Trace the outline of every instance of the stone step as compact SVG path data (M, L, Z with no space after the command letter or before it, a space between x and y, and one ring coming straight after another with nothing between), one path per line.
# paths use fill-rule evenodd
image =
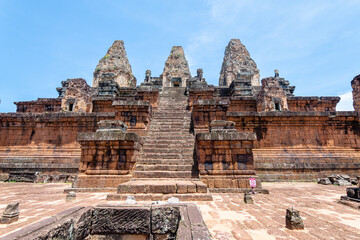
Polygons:
M163 179L159 180L155 179L145 179L147 180L134 181L130 181L119 185L117 193L119 194L126 193L132 193L137 194L142 193L146 194L153 193L160 193L165 194L178 193L182 194L191 193L207 193L207 188L205 184L196 178L193 182L191 179L187 180L181 180Z
M179 109L179 110L174 109L168 110L160 109L162 110L153 113L153 117L156 117L161 116L159 117L166 115L172 115L170 114L175 113L182 114L182 116L187 116L191 115L191 112L190 112L186 110Z
M133 177L138 178L189 178L187 179L192 178L192 172L190 171L139 171L135 170L133 173Z
M153 144L146 142L143 147L143 149L148 148L155 148L159 149L168 148L175 148L190 149L194 150L194 144L193 142L189 143L177 143L179 142L168 144Z
M207 193L177 194L179 193L168 194L164 194L160 193L156 194L140 194L135 193L130 196L134 196L137 201L166 201L171 197L175 197L179 199L181 201L212 201L213 199L211 194ZM106 200L109 201L125 201L129 194L108 194Z
M140 164L144 164L151 165L149 164L160 165L193 165L194 163L193 159L192 158L186 159L179 159L181 160L175 159L177 160L171 159L148 159L140 158L137 163Z
M184 154L164 153L142 153L140 156L141 159L180 159L187 159L192 158L193 154L193 153Z
M140 163L136 165L136 171L191 171L193 166L189 164L190 165L168 165L158 164L154 165L140 164Z
M174 119L181 118L185 118L189 119L191 118L191 114L185 113L179 113L175 111L174 111L167 113L163 113L159 114L159 113L152 116L153 119L171 118L176 118Z
M173 122L167 121L156 121L154 120L151 124L150 126L162 127L163 126L168 127L166 126L179 127L185 127L189 128L190 126L190 121Z
M149 134L148 137L153 139L160 140L178 140L193 141L194 139L195 138L191 135L181 135L177 134L169 135L153 134Z
M194 137L190 136L182 136L175 133L174 132L174 136L158 135L154 134L150 135L147 137L146 138L146 142L148 142L147 140L152 141L180 141L178 142L184 141L190 143L190 142L194 142Z
M176 112L187 113L191 114L192 113L188 111L190 110L185 109L187 108L185 107L178 108L174 106L161 106L161 109L160 106L158 110L153 113L155 113L166 112L164 113L171 112ZM187 103L186 104L187 106Z
M172 140L167 139L169 140L165 140L161 139L163 140L152 139L148 138L150 139L146 139L145 143L146 145L149 144L153 145L156 144L190 144L190 143L194 144L194 140L178 140L180 139L175 140L171 139Z
M142 151L142 153L160 153L177 154L188 154L186 155L193 154L193 153L194 150L191 148L184 149L174 148L159 148L161 149L155 148L148 148L144 147Z
M189 129L184 128L182 129L163 129L149 128L149 131L147 136L152 135L170 134L175 134L177 133L183 135L187 135L191 134L192 136L192 133L189 133Z
M188 124L192 121L190 121L190 117L188 118L181 118L177 119L171 118L156 118L152 119L151 123L167 123L171 124L169 123L176 125L181 125Z

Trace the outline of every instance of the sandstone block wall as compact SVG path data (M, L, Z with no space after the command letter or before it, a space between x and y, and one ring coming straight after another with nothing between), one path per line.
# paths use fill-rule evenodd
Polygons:
M142 136L146 135L150 122L152 114L152 110L151 106L149 102L143 101L126 101L120 100L113 102L113 106L115 110L115 119L123 122L129 127L127 131L136 133Z
M16 102L14 103L17 107L17 108L16 112L23 113L36 113L53 112L57 112L61 110L61 99L59 98L38 98L37 100Z
M209 133L200 133L196 135L196 156L200 178L210 189L217 188L250 189L249 178L257 178L255 173L252 149L253 149L253 143L256 138L255 133L243 133L233 132L231 133L215 132ZM261 183L258 179L257 183L257 187L261 187Z
M58 113L32 114L33 113L22 114L16 113L4 114L0 114L0 172L7 172L17 170L29 170L41 172L54 172L52 171L77 173L81 154L80 146L76 141L77 134L80 132L93 132L96 130L98 121L108 119L114 119L115 113L68 113L60 112Z
M83 173L91 175L116 175L129 174L135 164L140 150L143 143L142 139L133 133L80 133L78 136L78 141L81 145L81 152L82 152L80 165L79 169L80 173Z
M253 132L257 134L257 139L254 143L254 159L256 172L262 179L270 181L279 180L312 180L333 173L346 173L352 176L360 174L359 152L360 144L359 136L360 132L359 118L355 112L335 112L331 111L313 112L266 112L262 113L252 112L232 111L228 109L235 109L230 100L230 106L225 101L205 100L198 100L193 106L192 119L195 133L208 132L211 120L223 120L234 121L236 129L240 132ZM325 99L328 104L338 99Z

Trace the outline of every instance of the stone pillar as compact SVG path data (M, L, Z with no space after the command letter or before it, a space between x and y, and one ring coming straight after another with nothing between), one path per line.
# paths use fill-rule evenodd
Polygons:
M80 174L76 183L74 184L75 188L116 188L119 184L130 180L132 171L138 157L143 144L143 139L135 133L126 132L127 127L123 122L115 120L103 120L98 123L99 127L95 133L79 133L77 139L81 146L81 159L79 169Z
M252 178L256 179L256 190L261 192L261 181L257 178L254 167L253 152L252 154L253 143L256 138L256 133L242 132L240 133L236 131L234 122L226 121L212 121L210 127L210 132L206 133L200 133L196 134L196 157L200 178L213 191L219 192L223 191L227 192L232 191L237 192L241 191L248 192L251 190L249 179Z
M355 111L359 114L360 112L360 75L357 75L351 82L353 99L353 106Z
M144 83L145 82L150 82L151 80L151 70L147 69L149 70L146 70Z
M139 134L141 136L145 136L149 127L152 114L152 107L148 101L136 100L127 101L125 100L118 100L113 102L113 106L115 110L115 119L123 122L129 127L129 131Z

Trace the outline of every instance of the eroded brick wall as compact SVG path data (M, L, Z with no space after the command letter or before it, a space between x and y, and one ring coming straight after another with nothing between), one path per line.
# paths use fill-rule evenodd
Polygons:
M77 134L80 132L93 132L96 130L98 121L106 119L114 119L115 113L70 113L60 112L56 113L35 114L31 113L23 114L16 113L4 114L0 114L0 172L6 172L16 170L48 171L69 172L77 172L80 156L80 146L76 141Z
M39 99L32 101L25 101L17 102L13 103L16 104L17 108L16 112L23 113L34 113L55 112L59 112L61 109L61 99L57 98L39 98Z
M145 136L147 132L150 122L152 114L152 109L150 104L146 101L124 101L120 100L113 103L113 107L115 108L115 119L124 122L128 127L128 131L136 133L141 136Z
M196 135L196 157L200 178L210 189L219 188L250 189L249 178L257 178L254 168L253 154L252 151L255 137L254 134L228 133L223 133L213 132L211 133L200 133ZM258 181L257 187L261 187L261 182Z
M232 108L231 104L221 104L215 100L195 101L192 114L193 120L194 132L208 132L210 122L214 120L226 120L236 122L235 128L240 132L255 132L257 135L257 139L254 143L254 152L255 168L258 174L262 179L271 181L276 180L312 180L333 173L346 173L352 176L360 175L360 150L360 128L359 119L355 112L342 112L326 111L316 112L312 111L302 112L269 112L265 113L234 111L228 111Z

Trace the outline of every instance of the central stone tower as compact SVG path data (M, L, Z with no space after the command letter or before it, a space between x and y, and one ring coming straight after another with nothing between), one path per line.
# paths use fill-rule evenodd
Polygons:
M251 86L260 86L260 77L259 70L254 60L250 56L249 52L239 39L231 39L225 50L225 53L220 74L219 82L219 86L229 86L233 81L239 77L251 80Z
M166 62L165 61L165 66L162 75L161 75L163 87L186 87L187 81L191 76L188 63L185 57L184 51L182 47L180 46L173 46L169 56Z

